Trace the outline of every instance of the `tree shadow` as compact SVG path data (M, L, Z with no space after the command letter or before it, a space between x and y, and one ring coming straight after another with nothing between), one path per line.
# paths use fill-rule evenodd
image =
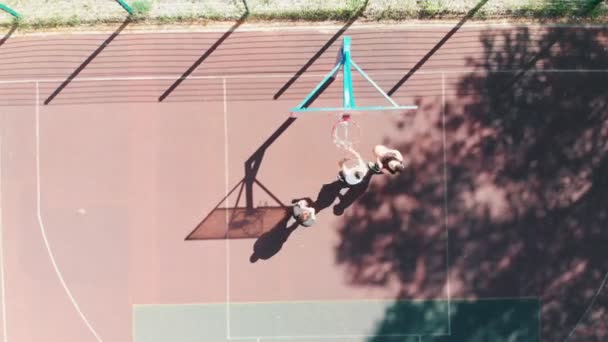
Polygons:
M570 336L572 340L605 341L608 337L608 302L595 299L604 293L600 287L608 269L608 176L608 89L605 82L608 65L605 39L607 28L585 28L547 27L536 39L525 26L511 30L489 31L481 35L484 51L483 58L467 62L477 70L457 80L455 94L445 105L445 147L441 142L444 124L442 115L431 116L427 131L401 143L401 149L412 151L411 173L372 186L354 206L353 212L339 229L341 240L336 250L337 262L344 266L351 282L358 285L381 286L397 284L400 290L397 299L446 298L448 270L452 298L537 298L540 302L540 339L559 342ZM467 335L466 341L506 340L510 334L524 333L526 328L506 320L509 309L492 315L502 325L491 324L465 310L451 311L452 333L469 320L475 321L477 335ZM394 309L377 328L378 336L390 333L393 321L408 320L407 313ZM595 328L582 337L580 321L591 321ZM441 114L441 100L421 99ZM489 336L506 328L515 330L492 339L474 336ZM457 334L439 340L459 341Z
M516 300L510 299L496 299L472 301L468 300L454 300L449 302L449 311L447 301L397 301L387 309L387 317L378 327L376 335L371 338L369 342L391 342L402 341L404 336L409 332L428 336L420 340L437 342L450 341L484 342L521 341L531 342L538 341L539 333L538 318L539 302L535 299L525 298ZM453 313L451 320L448 324L448 316Z
M556 29L546 36L544 40L539 47L538 52L529 57L524 66L519 68L519 70L504 86L502 92L508 93L521 78L530 70L535 67L540 60L548 57L554 45L565 39L562 35L566 30L561 29ZM571 15L581 17L586 17L605 0L586 0L577 5L581 7L570 8L571 4L564 4L564 6L572 12ZM548 7L547 11L551 11L551 2L545 6Z
M482 0L477 3L475 7L470 10L437 44L430 50L409 70L407 74L402 77L387 93L390 97L425 64L447 41L468 21L490 0Z

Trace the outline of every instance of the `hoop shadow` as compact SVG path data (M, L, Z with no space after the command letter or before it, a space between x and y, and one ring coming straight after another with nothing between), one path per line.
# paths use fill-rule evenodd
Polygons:
M241 0L245 8L245 12L241 16L208 50L197 60L172 84L158 97L158 102L162 102L164 100L185 80L228 38L243 24L249 15L249 9L246 0Z
M55 90L53 92L44 102L45 105L48 105L57 96L95 59L131 22L133 20L128 16L125 21L120 25L118 29L107 38L83 63Z
M256 178L266 151L279 136L289 128L296 118L290 117L281 124L270 136L244 163L244 177L219 202L184 240L192 240L226 239L241 238L256 238L267 232L269 227L273 229L288 216L288 208L264 185ZM278 206L269 206L254 208L253 189L254 185L258 186L276 202ZM232 208L224 208L220 207L224 201L240 187L235 204ZM244 191L245 195L245 207L238 207Z

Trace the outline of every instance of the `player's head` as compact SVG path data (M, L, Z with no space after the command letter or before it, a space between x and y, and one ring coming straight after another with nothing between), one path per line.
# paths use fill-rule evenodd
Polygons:
M305 221L309 220L311 215L310 214L308 211L306 211L302 212L299 216L299 218L301 221Z
M391 174L396 174L401 172L405 169L405 165L400 161L396 159L391 159L387 164L387 168Z

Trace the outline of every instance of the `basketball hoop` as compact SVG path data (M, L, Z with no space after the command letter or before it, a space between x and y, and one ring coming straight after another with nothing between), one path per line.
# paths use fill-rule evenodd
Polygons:
M417 109L418 105L399 105L387 94L383 91L381 87L368 76L365 72L353 59L351 53L351 39L348 35L343 38L343 43L338 55L336 63L329 73L323 78L298 106L290 110L292 117L296 117L296 113L315 112L324 112L339 113L340 117L338 121L333 125L331 134L333 142L338 148L350 153L356 152L354 147L359 141L361 134L360 128L351 118L350 113L357 112L400 112ZM353 83L353 69L361 75L390 105L383 105L361 106L356 105ZM342 71L342 105L339 107L309 107L326 88L336 80L336 75Z
M347 113L340 114L339 120L333 125L331 134L334 143L338 148L346 150L353 150L356 144L359 142L361 134L361 130L358 124L352 119L351 115Z

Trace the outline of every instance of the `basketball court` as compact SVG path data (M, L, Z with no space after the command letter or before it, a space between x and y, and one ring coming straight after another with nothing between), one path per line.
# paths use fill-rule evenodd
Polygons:
M474 25L464 27L431 56L427 56L452 26L352 26L343 34L352 38L352 54L358 65L398 104L417 105L414 111L390 113L379 110L352 116L361 129L357 148L366 160L377 143L399 147L412 161L414 173L403 176L377 175L341 216L333 214L331 204L318 214L314 227L280 228L293 199L321 196L335 182L341 153L332 142L331 129L338 119L336 111L291 113L334 66L343 38L339 27L259 29L245 25L222 40L223 30L192 33L142 33L122 31L108 43L109 33L13 37L0 47L0 97L2 277L2 330L5 341L265 341L524 341L583 340L590 332L605 331L606 286L606 231L595 227L606 220L601 214L575 226L586 240L599 242L562 251L538 225L508 218L513 209L505 194L520 190L485 183L463 184L462 175L472 170L490 174L489 160L498 165L502 151L470 148L471 141L504 132L479 124L476 131L463 131L457 122L486 113L485 86L516 77L547 77L556 82L599 87L608 69L606 58L598 57L585 65L545 60L525 69L525 63L504 63L500 69L480 69L493 55L484 42L495 36L496 49L506 48L522 27ZM353 89L358 106L386 105L386 99L362 76L353 72ZM344 100L341 75L314 102L314 107L337 107ZM606 28L565 28L564 39L585 35L600 48L608 46ZM529 57L534 58L552 28L531 26L528 31ZM189 75L179 78L216 41L223 40ZM539 275L555 262L556 274ZM558 50L577 57L581 49ZM558 324L557 309L565 312ZM255 249L261 258L251 262Z

